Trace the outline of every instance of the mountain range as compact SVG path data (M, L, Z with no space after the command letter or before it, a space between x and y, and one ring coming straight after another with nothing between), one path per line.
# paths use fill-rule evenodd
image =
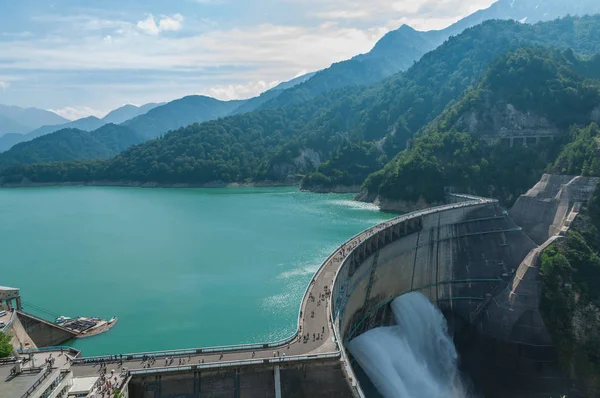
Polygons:
M533 23L555 19L567 15L587 15L600 13L600 2L593 0L576 0L569 2L558 0L499 0L486 9L480 10L441 30L418 31L407 25L388 33L378 41L369 53L356 56L349 60L337 63L328 68L318 72L305 82L283 92L257 108L276 108L302 102L312 98L321 93L347 86L372 84L398 72L407 70L426 53L436 48L451 36L458 35L466 29L488 20L499 19Z
M35 129L24 134L11 133L0 135L0 152L6 151L18 143L30 141L36 138L65 129L76 129L86 131L92 131L97 129L104 125L111 123L115 124L119 124L137 116L141 115L162 104L150 103L139 107L129 104L114 110L101 119L94 116L90 116L72 121L69 121L59 116L61 123L45 124ZM42 114L47 113L54 115L54 113L33 108L29 108ZM23 110L23 108L11 107L10 108ZM46 120L53 120L50 116ZM0 126L2 121L0 118ZM39 118L36 120L43 120Z
M0 150L6 150L16 143L68 128L86 131L94 131L108 122L121 123L143 140L149 140L185 126L235 115L252 114L246 118L254 123L260 118L266 118L267 123L259 123L260 142L270 136L279 138L267 145L277 145L261 155L267 161L256 165L253 176L243 173L232 178L286 179L289 173L307 171L306 167L298 167L290 155L300 156L304 147L318 152L315 166L327 159L345 159L343 149L349 140L379 141L384 157L392 157L404 148L404 142L443 111L447 104L456 98L477 79L494 57L522 45L544 45L563 48L573 47L579 54L592 55L597 49L596 42L590 38L596 30L595 19L570 19L541 26L521 23L547 20L566 13L577 14L586 11L600 11L600 5L588 0L576 0L572 2L517 0L500 0L488 8L477 12L443 30L420 32L405 25L383 37L370 52L336 64L319 72L302 76L280 85L255 98L243 101L220 101L206 96L189 96L164 104L149 104L143 107L126 106L112 112L103 119L91 117L59 125L41 127L21 137L11 134L0 137ZM468 28L488 19L513 19L521 21L478 25L476 32L489 42L477 41ZM362 181L375 165L369 161L370 166L352 179L353 183ZM283 113L284 127L272 126L270 118ZM222 122L231 128L247 119L237 118ZM456 37L470 37L472 46L466 49ZM445 42L440 48L425 54ZM293 133L291 137L280 136ZM280 164L284 157L287 163ZM206 125L211 129L216 125Z
M0 135L11 133L18 134L23 134L40 127L44 125L56 124L60 124L68 122L68 120L53 112L35 108L24 108L13 106L0 105Z
M247 113L257 109L275 109L292 104L305 102L320 94L339 88L351 86L369 85L406 69L428 52L436 48L449 38L486 20L503 19L532 23L548 20L567 15L578 15L600 13L600 2L589 0L576 0L568 2L557 0L499 0L486 9L478 11L442 30L418 31L406 25L387 34L379 40L370 52L335 64L321 71L304 75L284 83L254 98L241 102L222 104L217 100L199 99L191 100L194 96L187 97L170 104L168 109L149 115L147 120L139 118L130 126L145 138L152 138L168 131L187 125L233 114ZM119 124L144 114L151 110L165 104L148 104L140 107L127 105L113 111L102 119L87 118L83 120L71 122L51 112L32 108L0 107L0 152L8 149L14 145L65 128L74 128L91 131L107 123ZM167 118L176 114L176 120L162 120L162 115ZM21 137L5 133L26 134Z
M299 174L305 175L302 187L312 189L316 186L334 188L341 185L360 185L364 180L368 198L374 198L386 192L393 200L402 198L401 190L408 180L400 178L400 174L377 174L378 169L394 170L398 167L394 160L405 148L405 143L415 135L428 135L428 122L438 123L437 117L454 104L468 103L470 88L490 73L491 67L498 59L522 48L549 47L587 57L600 53L600 16L577 18L566 18L533 25L510 21L488 21L447 40L442 46L424 56L408 70L394 75L372 86L351 86L327 92L305 102L277 109L267 109L221 118L162 134L162 138L128 148L112 159L88 163L15 166L2 172L6 181L41 178L46 181L72 181L71 173L80 177L84 167L86 179L167 184L260 181L294 182ZM557 75L538 73L540 79L532 79L528 69L516 68L516 76L503 78L519 84L513 87L529 87L531 92L540 81L561 81L572 72ZM583 100L572 101L578 109L586 110L593 98L577 85L547 93L548 101L559 101L558 109L567 102L559 93L571 94ZM565 124L593 121L590 117L580 120L572 118L556 126L566 137ZM540 64L563 61L548 55L537 57L528 55L522 57L542 60ZM212 104L210 99L192 97L197 107ZM507 199L513 197L521 186L515 184L506 195ZM478 106L487 107L484 95L475 100ZM460 145L466 138L448 136ZM147 132L145 139L161 129ZM595 67L581 62L591 71ZM510 57L507 62L515 63L516 58ZM436 178L423 181L445 181ZM526 73L518 79L521 69ZM162 109L156 107L149 115ZM528 154L527 159L539 159ZM530 87L523 83L531 80Z
M108 123L92 131L87 131L75 128L65 128L51 134L42 136L30 141L17 144L8 151L0 154L0 169L18 164L26 164L57 161L66 161L80 159L104 159L109 158L129 147L139 143L143 140L133 131L126 127Z
M280 84L264 93L260 96L246 101L222 101L209 97L198 95L189 96L166 103L149 103L139 107L129 104L114 110L101 119L94 116L68 121L62 118L58 119L67 122L59 124L45 125L25 134L9 133L0 136L0 152L6 151L19 143L24 142L65 129L76 129L86 131L93 131L107 124L122 124L130 128L145 139L151 139L169 131L192 124L227 116L231 114L243 113L257 107L265 101L278 95L282 92L310 78L314 74L310 73ZM0 126L3 122L9 127L12 120L3 121L0 114ZM32 110L54 114L49 112L31 108ZM12 107L5 107L18 110L24 108ZM248 105L246 110L243 105Z

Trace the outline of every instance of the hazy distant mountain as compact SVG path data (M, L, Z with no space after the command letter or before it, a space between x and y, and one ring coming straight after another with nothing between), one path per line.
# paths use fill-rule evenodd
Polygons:
M226 116L241 105L244 101L221 101L210 97L194 95L182 98L157 107L142 115L136 117L122 124L129 127L142 137L146 139L150 139L155 138L169 131L195 123L200 123L206 121L215 119Z
M0 168L4 168L18 164L26 164L73 160L94 159L103 159L111 157L128 147L141 142L141 138L129 128L113 124L107 124L91 132L73 128L68 128L38 137L30 141L19 143L6 152L0 154Z
M102 119L105 123L109 123L120 124L135 117L146 113L152 109L156 107L165 104L163 103L150 103L138 107L134 105L128 104L124 106L114 110L109 113Z
M195 123L216 119L228 115L244 101L220 101L206 96L189 96L164 104L148 104L141 107L127 105L112 112L102 119L92 116L60 125L44 126L24 135L16 134L8 134L0 137L0 152L8 151L0 155L0 164L32 163L59 160L103 158L111 156L131 145L159 136L165 132ZM108 124L106 120L119 120L135 113L141 114L118 125Z
M0 136L4 134L14 134L19 135L23 132L26 132L28 128L15 120L6 116L0 114Z
M568 15L576 16L589 15L600 13L600 2L596 0L500 0L490 6L488 9L477 12L465 18L463 21L475 18L478 24L477 18L481 17L477 14L483 14L484 20L495 19L511 19L522 22L533 23L551 20ZM462 23L459 20L458 24Z
M54 125L44 126L32 131L24 136L26 141L36 138L43 135L49 134L53 132L67 128L84 130L85 131L91 131L96 129L107 123L102 120L94 116L89 116L89 117L78 119L64 124L58 125Z
M67 122L69 121L53 112L35 108L24 108L13 106L0 105L0 135L10 133L24 134L32 130L47 124L58 124Z
M64 129L77 129L87 131L91 131L100 127L106 123L94 116L80 119L59 125L51 125L43 126L26 134L7 134L0 137L0 152L7 151L14 145L21 142L26 142L41 136L53 133L53 132Z
M256 97L247 100L240 106L233 111L232 114L238 114L250 112L256 109L265 103L279 96L282 92L306 81L314 76L317 72L313 72L298 77L286 82L283 82L269 90L268 90Z
M76 129L86 131L92 131L97 129L104 125L111 123L116 124L120 124L135 117L143 114L156 107L162 104L150 103L139 107L132 105L126 105L111 112L101 119L94 116L78 119L74 121L68 121L63 118L59 118L67 122L59 124L44 125L33 130L25 134L17 134L13 133L0 136L0 152L6 151L18 143L29 141L38 137L49 134L64 129ZM0 127L2 124L2 117L0 114Z
M458 35L466 29L487 20L498 19L509 19L530 23L549 20L568 15L580 15L600 13L600 0L499 0L486 9L475 12L445 29L422 32L405 25L394 31L388 33L378 41L370 52L332 65L328 68L318 72L306 81L282 92L269 93L270 97L256 108L279 108L290 104L304 102L324 92L347 86L372 84L400 71L406 70L428 52L435 49L451 36Z

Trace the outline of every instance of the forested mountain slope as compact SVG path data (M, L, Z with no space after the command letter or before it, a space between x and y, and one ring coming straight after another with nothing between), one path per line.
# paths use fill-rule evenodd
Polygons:
M70 122L58 125L46 125L38 128L26 134L7 134L3 136L0 136L0 152L6 151L15 145L21 142L26 142L45 135L64 129L77 129L87 131L95 130L105 124L102 120L94 116L88 116L90 117L83 118Z
M559 352L559 357L565 369L570 369L586 384L588 397L600 397L600 391L600 323L600 185L597 185L590 201L581 208L577 217L571 225L566 237L557 241L547 248L542 255L540 269L542 292L540 308L545 323Z
M563 144L570 141L569 126L577 125L584 126L600 121L600 80L587 78L586 74L592 72L593 77L600 77L600 71L589 66L597 63L597 56L587 61L576 59L570 51L564 53L546 49L520 49L501 57L489 67L478 86L469 90L461 99L451 106L437 119L424 129L409 150L404 151L380 171L369 176L364 183L363 199L374 200L376 196L389 207L396 201L398 209L409 208L415 201L424 204L443 201L444 187L453 187L459 191L499 198L509 204L536 182L547 167L559 156L556 167L581 172L565 165L574 163L566 154L557 155ZM533 128L551 131L556 139L529 147L511 147L503 145L487 145L481 139L481 134L504 134ZM573 132L575 138L580 134Z
M407 140L443 111L449 103L459 98L466 89L475 84L492 61L501 55L521 47L542 46L565 49L572 45L575 52L588 57L600 51L600 38L597 34L600 27L600 16L579 18L569 18L532 25L528 25L507 21L491 21L467 30L462 34L449 40L437 49L426 55L405 73L397 75L355 96L356 102L346 99L327 110L316 124L347 132L352 140L378 141L384 153L390 158L403 149ZM374 172L384 164L374 168L364 168L362 173L349 175L345 171L349 165L342 165L332 168L327 165L318 171L325 175L315 179L310 176L303 182L303 187L311 189L317 186L334 186L350 181L354 184L360 184L370 172ZM345 120L342 115L353 115Z
M307 101L322 93L342 87L372 84L398 72L407 70L426 53L436 48L449 38L461 33L466 29L488 20L511 20L532 23L551 20L569 15L576 16L590 15L600 13L600 2L593 0L576 0L572 1L554 0L499 0L487 8L476 12L441 30L418 31L406 25L388 33L380 39L369 53L356 56L349 60L336 63L316 74L304 83L281 93L274 98L260 106L263 109L267 108L272 109Z
M62 161L81 159L105 159L113 156L130 146L141 142L141 138L136 135L133 131L125 127L112 124L107 124L92 132L69 128L36 138L31 141L20 143L16 145L8 151L0 154L0 169L19 164L27 164L43 162Z
M241 105L242 101L222 101L209 97L196 95L182 98L152 109L145 114L136 117L123 123L123 125L133 130L141 137L145 139L150 139L155 138L170 131L195 123L199 123L225 116Z

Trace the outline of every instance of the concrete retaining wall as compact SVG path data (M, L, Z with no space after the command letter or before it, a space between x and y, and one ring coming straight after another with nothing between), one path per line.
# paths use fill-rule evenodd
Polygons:
M217 371L199 371L183 373L140 376L134 376L128 385L130 398L275 398L274 368L270 366L251 366L227 370ZM284 364L280 366L281 386L281 396L288 398L303 397L348 398L352 396L343 375L339 360L334 358L330 360L317 360L303 364Z
M75 334L63 328L44 320L22 312L17 312L17 316L24 329L34 343L38 347L58 346L75 337Z

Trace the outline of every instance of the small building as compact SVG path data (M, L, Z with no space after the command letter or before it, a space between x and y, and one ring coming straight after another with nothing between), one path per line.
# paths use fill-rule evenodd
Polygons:
M0 306L5 306L9 309L15 308L21 312L22 307L21 302L20 291L18 288L14 288L10 287L0 286Z
M68 398L80 398L87 397L92 395L98 381L99 379L98 375L91 377L84 377L74 378L72 385L68 393Z

